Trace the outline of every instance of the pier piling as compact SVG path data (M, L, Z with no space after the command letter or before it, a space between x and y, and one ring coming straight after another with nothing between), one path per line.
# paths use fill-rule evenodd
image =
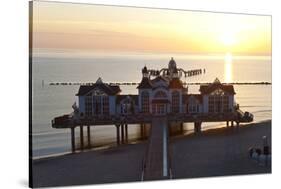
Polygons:
M87 126L87 135L88 143L88 147L91 148L91 137L90 130L90 126Z
M121 141L123 145L124 143L124 124L121 124Z
M183 128L183 122L181 122L180 129L180 131L182 134L184 129Z
M71 130L71 140L72 152L75 152L75 127L72 127Z
M229 121L227 121L226 124L227 127L229 127Z
M144 137L144 134L143 123L141 123L140 126L141 135L141 139L145 138Z
M116 136L117 140L117 145L121 144L120 143L120 130L119 129L120 125L116 125L116 132L117 138Z
M200 133L201 131L201 126L202 122L194 122L194 129L195 133Z
M125 124L125 133L126 143L128 143L128 124Z
M80 126L80 138L81 148L83 151L84 147L84 139L83 126Z

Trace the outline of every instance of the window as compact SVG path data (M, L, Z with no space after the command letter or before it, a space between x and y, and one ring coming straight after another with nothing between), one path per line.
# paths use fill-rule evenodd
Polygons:
M228 95L217 94L215 95L210 95L209 97L209 101L208 105L209 109L209 112L213 113L214 112L228 112L229 110L229 99Z
M230 111L229 104L229 97L227 96L223 96L223 112L229 112Z
M109 115L109 97L108 96L104 96L103 95L102 100L103 114L108 115Z
M215 101L214 96L209 96L209 102L208 106L209 108L209 112L213 113L214 111L215 113L214 103Z
M93 96L93 111L95 115L97 115L101 114L102 108L101 110L102 106L101 101L101 96Z
M175 113L179 113L180 107L180 95L178 91L174 91L173 93L172 91L172 112Z
M92 116L92 97L90 96L86 96L85 99L85 115L88 116Z
M149 93L146 91L145 91L141 93L141 103L142 111L143 113L147 113L151 112L149 110Z

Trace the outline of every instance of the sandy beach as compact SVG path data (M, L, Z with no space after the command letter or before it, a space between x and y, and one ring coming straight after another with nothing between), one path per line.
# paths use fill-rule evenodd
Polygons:
M263 166L248 157L248 151L249 147L262 147L262 136L266 135L271 142L271 121L264 122L246 125L241 125L239 129L235 128L222 128L205 131L198 135L193 134L186 136L177 137L170 139L170 146L171 162L173 178L186 178L248 174L271 173L271 166ZM138 144L133 144L123 145L113 148L66 155L52 158L39 159L33 161L33 175L34 187L45 187L69 185L94 184L120 182L141 181L141 176L142 162L147 144L147 142L143 142Z
M254 160L249 158L248 149L251 147L262 148L262 136L266 135L271 147L271 121L268 121L246 125L241 125L238 129L234 127L214 129L203 132L201 135L191 135L171 140L170 149L171 150L172 162L173 178L188 178L201 177L220 176L265 173L271 173L271 166L267 166L260 165Z

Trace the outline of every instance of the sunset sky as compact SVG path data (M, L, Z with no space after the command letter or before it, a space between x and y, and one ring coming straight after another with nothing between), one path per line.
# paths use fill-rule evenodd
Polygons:
M271 55L271 17L250 15L213 13L205 12L183 11L156 9L134 8L90 5L80 4L40 2L34 2L33 23L33 47L36 52L51 52L60 50L86 52L122 52L181 53L194 54L231 53L251 55Z

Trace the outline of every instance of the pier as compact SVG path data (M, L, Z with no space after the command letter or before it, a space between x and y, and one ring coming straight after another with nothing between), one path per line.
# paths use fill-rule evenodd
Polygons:
M128 143L129 134L128 130L132 124L139 125L139 129L142 139L148 139L147 143L146 152L143 158L141 180L154 180L172 178L172 168L169 150L169 142L170 130L174 129L174 123L179 126L179 130L183 133L183 123L194 123L194 133L200 135L202 128L205 122L225 122L227 127L236 125L238 129L241 123L253 122L253 115L248 112L243 112L235 101L234 95L236 94L233 85L221 83L217 77L213 83L205 84L201 84L199 89L200 93L194 94L188 94L188 87L179 79L182 77L189 77L205 73L202 69L189 70L187 71L177 67L175 60L172 57L167 68L163 68L159 70L149 69L145 66L142 70L142 80L137 85L138 95L126 94L121 94L120 86L109 83L104 83L100 77L95 83L87 85L81 85L76 95L78 98L78 107L75 102L72 106L73 113L57 117L52 120L52 127L58 129L70 129L71 133L71 144L72 152L92 147L95 141L91 136L91 128L100 126L115 127L116 131L116 145L122 145ZM75 130L81 131L79 136L75 136ZM76 144L76 138L80 144L80 149ZM83 133L86 127L87 132Z

